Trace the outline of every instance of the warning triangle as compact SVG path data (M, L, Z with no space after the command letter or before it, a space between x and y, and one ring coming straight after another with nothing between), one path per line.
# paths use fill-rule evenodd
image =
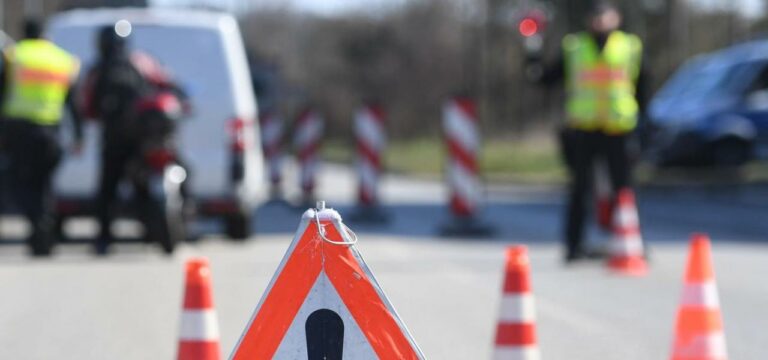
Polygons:
M327 359L331 360L354 359L424 359L423 355L385 295L354 245L356 237L344 224L336 211L322 207L318 210L312 209L305 212L296 235L230 358L234 360L287 359Z

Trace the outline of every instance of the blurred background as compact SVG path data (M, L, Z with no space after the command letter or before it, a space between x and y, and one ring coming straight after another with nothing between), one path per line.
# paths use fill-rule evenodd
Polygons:
M192 139L185 148L202 215L209 212L225 220L220 227L195 218L187 239L172 256L162 256L143 242L121 242L107 259L91 256L90 238L63 241L56 255L45 262L24 256L23 241L3 241L0 248L0 283L6 306L0 311L0 348L15 358L44 359L55 357L101 359L173 358L177 342L183 259L196 254L210 257L221 326L222 355L233 347L277 266L300 219L300 212L313 204L293 202L302 195L301 160L294 142L304 130L297 130L307 107L315 110L326 121L320 153L326 162L306 172L317 178L316 198L326 200L348 220L358 208L358 190L366 174L356 174L355 113L366 103L381 104L387 115L380 202L389 221L350 223L361 234L359 247L426 354L437 359L489 357L497 318L504 249L511 242L529 244L540 320L541 348L552 359L655 359L666 355L687 251L686 240L695 231L707 231L713 239L730 350L735 359L762 359L768 289L757 281L767 272L765 237L768 234L768 0L616 0L624 15L624 29L642 38L651 99L639 125L633 154L637 166L639 211L652 271L648 277L630 280L605 274L602 264L564 266L560 241L567 178L556 135L564 122L564 86L538 86L529 79L527 67L533 61L553 62L566 34L585 29L589 0L0 0L0 28L6 41L21 38L22 21L28 16L55 20L57 42L92 56L91 42L98 26L116 16L133 15L135 35L130 40L162 61L175 60L181 86L190 92L198 108L183 130ZM477 100L481 139L476 219L495 230L490 236L445 237L443 225L461 221L451 215L451 179L442 180L446 161L442 107L452 95L466 94ZM263 145L265 154L271 149L258 138L249 86L251 85L263 120L268 113L286 127L278 132L277 147L300 161L284 161L283 202L251 201L240 190L267 182L270 165L260 160ZM84 156L66 158L59 181L89 200L95 195L97 147L91 135ZM212 10L150 12L114 9L64 13L77 8L160 7ZM97 233L94 219L73 219L69 233ZM226 36L237 36L231 14L240 27L249 69L231 58L243 58L239 44ZM12 231L20 219L0 219L1 230L13 238L25 231ZM588 232L601 247L613 237L595 227ZM63 197L60 212L80 205ZM72 212L71 218L92 217L92 211ZM224 198L204 199L208 193Z
M362 101L375 99L385 104L389 114L387 126L392 143L387 155L389 169L433 175L440 171L439 107L447 96L459 92L471 94L478 98L485 142L481 165L487 177L525 181L564 181L551 132L563 119L563 87L536 87L526 80L524 70L526 54L520 22L533 14L537 22L536 36L543 39L543 47L536 56L551 57L559 48L563 34L582 29L589 1L478 0L316 1L303 0L205 1L162 0L152 1L5 1L2 7L2 27L9 36L18 38L22 14L45 16L66 8L115 6L180 6L218 9L234 13L239 20L252 68L255 87L262 108L277 106L289 122L305 104L314 104L326 118L328 129L323 153L331 160L346 162L352 158L352 114ZM764 0L647 0L617 2L625 13L624 29L639 35L644 43L651 90L655 94L684 62L696 56L760 38L768 26ZM748 180L766 176L758 164L738 173ZM641 168L640 179L648 179L648 170ZM659 119L668 115L650 112Z

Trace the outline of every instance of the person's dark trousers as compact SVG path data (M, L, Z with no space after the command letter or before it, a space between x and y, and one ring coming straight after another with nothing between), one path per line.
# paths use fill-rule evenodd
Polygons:
M54 201L52 189L52 177L62 155L61 148L58 141L58 128L54 126L40 126L24 120L5 120L3 141L9 155L12 192L16 204L31 225L31 233L28 239L31 253L36 256L42 256L49 255L55 243L54 228Z
M569 152L570 162L569 166L571 181L569 191L568 203L566 209L565 242L567 259L575 259L586 256L585 250L583 246L584 230L589 210L594 178L594 165L596 159L603 158L608 166L612 189L620 189L631 185L631 165L628 155L628 135L607 135L600 132L590 132L570 129L567 144L564 148Z
M117 141L107 138L103 138L104 144L101 156L101 170L99 188L97 202L97 211L100 227L100 234L97 238L95 243L96 251L101 254L106 253L108 247L113 241L113 235L111 231L111 224L116 212L118 186L123 178L128 164L136 154L134 145L124 141Z

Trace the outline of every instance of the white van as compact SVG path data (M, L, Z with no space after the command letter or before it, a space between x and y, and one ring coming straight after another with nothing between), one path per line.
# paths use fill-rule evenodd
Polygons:
M192 115L179 128L179 151L190 172L190 189L197 206L198 214L222 217L225 221L225 229L228 236L239 239L248 237L253 210L264 197L263 163L257 118L257 110L244 48L238 26L234 18L226 14L206 11L174 9L126 8L114 9L77 10L60 13L52 17L47 25L46 37L81 59L83 66L82 76L95 60L97 31L104 26L113 26L118 20L127 20L133 26L128 41L128 48L147 53L158 60L170 71L174 79L189 95L192 103ZM83 152L79 157L67 156L59 168L55 183L55 190L59 199L58 210L63 218L89 213L92 209L98 185L100 128L97 123L87 123L85 127L86 140ZM72 132L64 128L61 135L66 137ZM69 123L65 118L63 127Z

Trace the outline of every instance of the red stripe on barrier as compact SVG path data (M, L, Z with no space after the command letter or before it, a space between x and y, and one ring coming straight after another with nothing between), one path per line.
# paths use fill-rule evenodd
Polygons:
M360 186L359 193L359 202L364 205L372 205L376 202L375 201L374 195L370 192L368 190L365 186Z
M308 119L312 117L312 112L309 110L305 110L300 113L300 114L297 119L296 123L297 127L302 125L307 122Z
M461 217L470 217L473 213L474 207L469 205L469 203L459 196L454 192L451 196L451 208L454 214L455 215Z
M501 323L497 325L496 340L496 345L511 346L527 346L536 344L535 324L531 323Z
M369 105L368 104L367 109L375 120L376 120L378 124L383 125L385 117L385 115L383 107L378 105Z
M466 97L457 97L453 99L453 100L456 105L465 115L468 119L474 122L478 122L478 118L477 111L475 102L473 99Z
M178 356L178 360L211 360L220 359L220 351L218 342L208 341L181 341L179 345Z
M455 139L448 137L446 141L450 155L454 159L465 168L475 174L479 171L478 170L476 155L463 148Z
M380 155L377 151L373 149L366 143L360 139L357 139L357 145L358 153L361 157L365 159L374 166L377 170L381 168L381 160Z
M320 141L321 140L317 139L298 150L297 156L300 162L305 162L315 156L320 146Z

